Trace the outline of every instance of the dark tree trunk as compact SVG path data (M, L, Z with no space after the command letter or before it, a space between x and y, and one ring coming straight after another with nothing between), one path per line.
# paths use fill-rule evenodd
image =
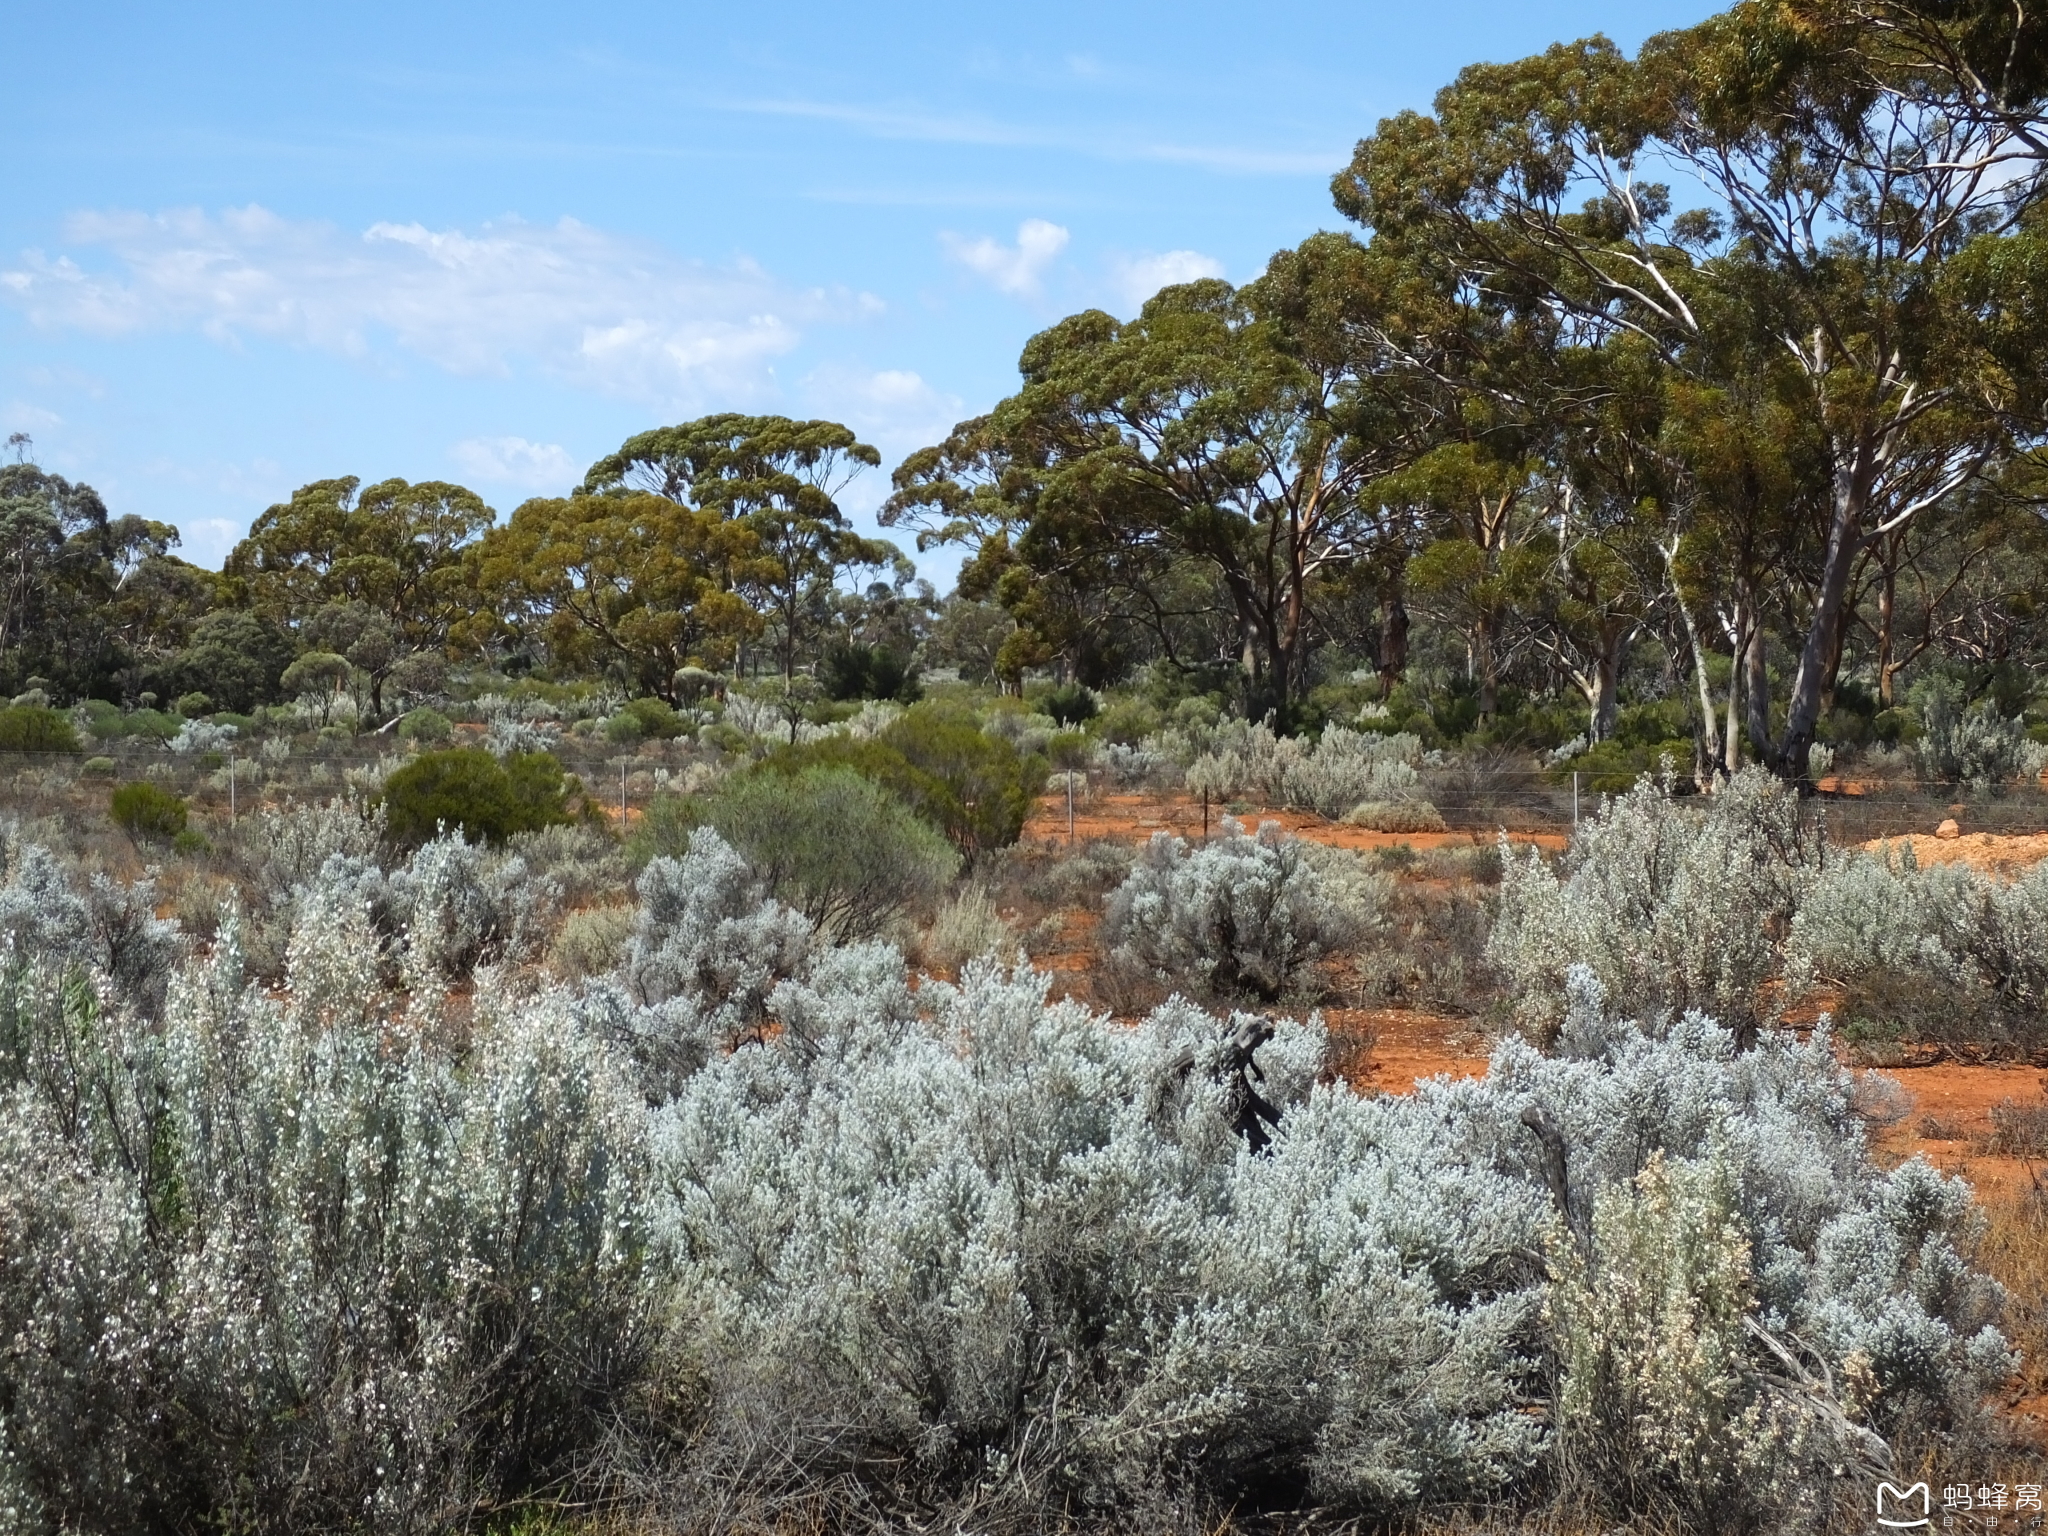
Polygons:
M1378 670L1381 700L1387 699L1403 677L1408 658L1408 641L1410 621L1401 589L1397 583L1386 589L1382 596L1382 612L1378 648Z

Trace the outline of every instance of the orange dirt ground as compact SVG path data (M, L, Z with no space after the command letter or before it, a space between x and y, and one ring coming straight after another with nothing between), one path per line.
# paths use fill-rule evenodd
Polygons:
M1099 793L1075 801L1072 828L1073 841L1106 840L1143 842L1160 830L1196 840L1202 835L1202 803L1183 794ZM1249 831L1266 821L1276 822L1291 835L1333 846L1370 850L1405 844L1417 850L1491 843L1497 835L1492 832L1380 833L1292 810L1260 809L1235 817ZM1064 844L1070 835L1065 796L1056 794L1044 797L1022 832L1025 841ZM1510 833L1511 840L1556 850L1564 847L1565 838L1559 834ZM1216 831L1227 812L1213 804L1209 811L1209 830Z
M1941 863L1964 862L1982 870L2010 878L2048 857L2048 833L2005 835L1975 833L1944 839L1925 833L1889 840L1893 849L1909 843L1919 866ZM1886 848L1886 840L1876 840L1862 846L1876 853Z
M1887 1078L1904 1092L1892 1108L1903 1112L1873 1119L1872 1142L1879 1161L1889 1167L1921 1153L1943 1171L1967 1178L1986 1207L2007 1208L2048 1181L2048 1172L2021 1158L1988 1153L1993 1109L2004 1103L2041 1104L2048 1078L2037 1066L1938 1063L1867 1069L1867 1076ZM1401 1095L1432 1076L1474 1077L1487 1071L1489 1042L1472 1021L1408 1010L1327 1008L1322 1011L1332 1036L1333 1066L1357 1088ZM1194 839L1202 833L1202 806L1183 795L1095 794L1074 804L1071 840L1143 841L1160 830ZM2048 856L2048 834L2009 836L1971 834L1947 839L1917 834L1908 839L1920 864L1961 861L2010 879ZM1381 834L1293 811L1260 811L1237 818L1249 827L1270 819L1298 837L1363 851L1406 844L1417 850L1483 844L1493 833ZM1055 991L1073 989L1085 996L1094 913L1065 913L1057 945L1038 962L1055 975ZM1025 841L1056 845L1069 841L1068 807L1063 795L1046 797L1024 830ZM2006 1404L2009 1421L2048 1453L2048 1396L2030 1396ZM1549 834L1510 834L1517 841L1560 850L1566 839ZM1214 830L1223 813L1212 808L1210 826ZM1889 1096L1873 1092L1873 1105Z

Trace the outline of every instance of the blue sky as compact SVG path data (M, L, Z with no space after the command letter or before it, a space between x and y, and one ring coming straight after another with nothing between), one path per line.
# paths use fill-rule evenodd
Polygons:
M343 474L462 480L505 513L530 494L564 494L590 462L642 428L726 408L846 420L884 452L884 470L858 479L842 501L865 525L895 460L1006 393L1023 340L1061 315L1094 305L1127 315L1160 283L1211 274L1242 282L1313 229L1340 226L1326 183L1380 116L1427 101L1462 66L1602 30L1631 49L1649 32L1698 20L1713 7L1670 0L1123 6L1048 0L1028 6L625 5L33 6L12 13L0 228L0 433L30 432L42 464L100 487L112 508L178 523L187 557L214 567L261 509L308 480ZM925 571L946 586L953 562L927 558Z

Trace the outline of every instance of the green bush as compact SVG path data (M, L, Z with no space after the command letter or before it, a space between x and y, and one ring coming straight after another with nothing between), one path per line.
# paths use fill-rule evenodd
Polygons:
M118 769L114 758L103 756L96 756L87 759L81 766L80 771L82 775L92 777L113 777Z
M445 715L434 709L422 706L409 711L401 720L396 731L402 739L430 743L446 742L452 736L452 724Z
M819 681L827 697L835 701L874 699L913 703L922 693L916 669L907 658L884 647L837 642L828 647L819 666Z
M959 857L946 838L881 784L847 767L812 766L791 774L765 767L730 779L709 797L702 816L768 883L774 895L812 919L836 943L876 937L901 914L931 905L959 865Z
M962 851L970 854L1015 843L1043 788L1048 771L1044 757L1021 754L1009 742L982 732L969 716L937 705L921 704L911 708L882 734L881 742L901 755L913 770L939 787L926 804L915 807L939 825Z
M81 749L77 734L68 716L54 709L33 705L12 705L0 708L0 751L77 753Z
M489 753L472 747L426 752L390 775L379 798L386 812L388 836L401 845L415 846L432 839L443 825L473 840L501 842L514 834L570 821L566 802L582 787L547 753L515 754L501 762Z
M213 701L205 692L195 690L187 693L176 701L175 708L177 713L187 718L197 718L210 714L213 709Z
M128 736L167 743L178 734L183 722L179 716L150 708L140 708L124 716L122 733Z
M638 724L641 737L662 740L673 739L683 734L686 728L685 723L673 708L662 699L649 695L627 701L613 720L628 716Z
M1101 708L1093 692L1077 681L1052 688L1038 703L1038 710L1054 720L1063 727L1075 727L1095 718Z
M835 735L815 742L779 747L765 763L789 775L810 766L848 766L889 789L925 819L941 829L967 855L1015 843L1050 770L1043 756L1020 754L1009 741L983 733L969 713L943 704L925 703L914 706L874 740Z
M1164 726L1165 720L1161 712L1143 699L1127 698L1112 701L1093 721L1094 732L1099 739L1135 747Z
M188 809L183 798L147 780L122 784L113 790L110 801L110 816L115 823L135 838L172 840L187 829Z
M125 718L119 706L103 699L89 699L82 702L79 708L86 718L86 728L94 737L104 740L118 737L124 734Z

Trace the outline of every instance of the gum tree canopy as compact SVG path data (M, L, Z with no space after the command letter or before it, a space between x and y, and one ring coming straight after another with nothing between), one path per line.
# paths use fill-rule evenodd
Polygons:
M1801 612L1782 726L1755 697L1750 710L1758 755L1786 776L1803 779L1818 720L1841 660L1853 573L1872 546L2042 440L2040 284L2048 277L2048 245L2042 239L2044 52L2040 28L2016 8L1977 4L1749 0L1696 27L1651 38L1633 61L1598 37L1511 64L1469 67L1438 97L1432 117L1410 112L1383 121L1334 184L1339 207L1374 231L1374 246L1457 276L1467 289L1566 317L1589 342L1627 333L1650 342L1677 375L1698 387L1728 387L1730 358L1769 369L1772 394L1820 445L1811 500L1815 510L1787 567Z
M777 622L779 660L786 680L792 679L803 640L829 618L829 599L839 574L849 570L901 565L902 557L893 545L854 534L834 498L861 468L879 466L880 454L839 423L723 413L637 435L590 468L580 493L609 496L646 492L744 526L758 543L753 557L734 569L737 580Z
M1218 591L1250 707L1287 717L1320 634L1316 610L1320 584L1367 551L1377 534L1377 509L1361 490L1400 458L1407 446L1371 332L1385 318L1390 275L1370 251L1344 236L1321 235L1275 257L1262 278L1240 289L1211 279L1162 290L1127 324L1099 310L1076 315L1031 339L1019 363L1024 386L993 411L905 461L883 520L922 526L921 543L962 542L977 549L970 571L1026 624L1044 623L1058 589L1113 606L1099 623L1142 622L1164 638L1203 589ZM1074 640L1056 632L1042 636L1050 646ZM1199 577L1193 595L1183 575L1191 566Z

